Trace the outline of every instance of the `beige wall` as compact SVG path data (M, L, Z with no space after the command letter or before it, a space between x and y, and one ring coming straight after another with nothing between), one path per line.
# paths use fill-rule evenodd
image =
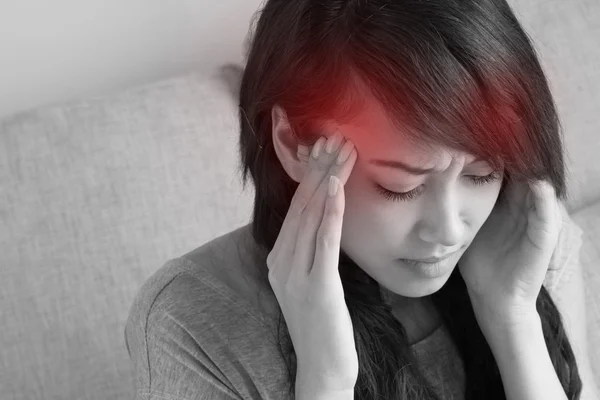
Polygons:
M262 2L258 0L0 0L0 117L40 105L91 95L97 95L195 69L208 70L226 61L241 61L243 40L248 30L251 16Z

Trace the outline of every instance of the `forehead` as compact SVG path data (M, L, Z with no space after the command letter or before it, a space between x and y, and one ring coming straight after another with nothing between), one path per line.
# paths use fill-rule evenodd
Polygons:
M450 157L466 156L470 159L475 157L441 146L427 146L423 143L419 143L408 135L408 131L399 127L386 115L385 111L373 97L368 96L364 98L364 104L349 122L342 124L336 124L333 129L339 128L344 136L355 144L361 159L408 160L420 165L431 165L438 160Z

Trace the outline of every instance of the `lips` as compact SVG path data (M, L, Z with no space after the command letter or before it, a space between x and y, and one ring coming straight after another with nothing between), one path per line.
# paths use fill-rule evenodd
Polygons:
M442 261L456 254L456 252L452 252L444 256L438 257L433 257L422 259L406 259L408 260L417 262L430 263L437 263Z

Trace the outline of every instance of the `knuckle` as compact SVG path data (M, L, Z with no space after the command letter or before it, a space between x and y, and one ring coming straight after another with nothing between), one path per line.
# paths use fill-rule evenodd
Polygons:
M339 210L337 206L332 202L328 202L326 206L324 211L324 215L325 217L330 219L337 216L339 214Z
M300 228L300 232L302 232L309 227L319 223L319 218L315 211L310 209L308 209L304 214L301 219Z
M320 159L316 160L317 164L317 167L319 171L324 171L329 170L330 166L331 166L331 162L328 157L320 157L318 158Z
M335 236L332 232L328 231L321 231L317 236L317 243L321 246L326 249L329 249L335 247L337 241Z
M320 157L317 159L312 158L314 157L310 157L311 162L313 163L309 163L309 168L313 171L317 171L317 172L329 169L330 163L330 162L327 157Z
M303 196L298 195L294 203L294 209L293 211L295 215L302 215L305 210L306 209L308 204L308 200Z

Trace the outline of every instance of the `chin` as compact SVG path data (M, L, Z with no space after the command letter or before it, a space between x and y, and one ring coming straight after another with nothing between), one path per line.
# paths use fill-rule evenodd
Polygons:
M397 287L397 290L392 290L402 296L415 298L428 296L440 290L446 283L449 279L454 268L447 273L435 278L415 278L405 281L405 284Z
M440 290L445 282L441 283L437 282L428 282L420 285L416 285L405 292L399 294L406 297L416 298L425 297L431 295L436 292Z

